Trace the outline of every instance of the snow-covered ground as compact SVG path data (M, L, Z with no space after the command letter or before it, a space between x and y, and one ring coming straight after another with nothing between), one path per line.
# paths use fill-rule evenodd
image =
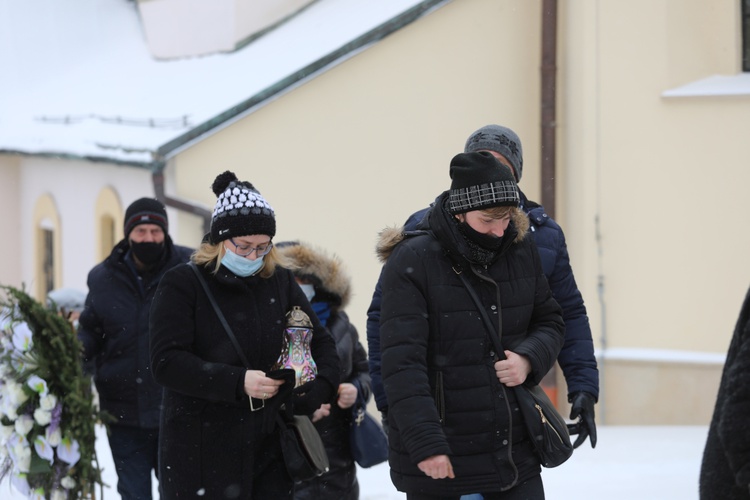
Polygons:
M547 500L698 500L698 476L707 434L707 426L603 426L598 428L598 439L597 448L592 450L588 442L577 449L569 461L556 469L544 469L542 474ZM365 469L358 472L361 485L361 500L387 500L404 499L405 495L396 491L390 482L386 463L370 469Z
M598 447L592 450L587 442L577 450L569 461L555 469L544 469L543 476L547 500L698 500L698 476L708 428L704 426L601 426L598 430ZM360 469L358 473L361 487L361 500L389 500L404 499L405 495L395 490L390 480L387 463L368 469ZM104 500L120 500L116 488L116 478L106 436L100 431L97 450L105 481L109 486L104 492ZM0 486L0 499L16 500L23 498L12 490L6 479Z

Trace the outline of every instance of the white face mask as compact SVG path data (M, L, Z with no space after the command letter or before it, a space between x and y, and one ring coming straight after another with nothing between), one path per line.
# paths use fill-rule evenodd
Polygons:
M304 293L310 303L312 301L316 294L314 287L314 285L310 284L299 284L300 287Z
M251 260L236 254L225 247L225 254L222 258L221 263L237 276L244 277L251 276L261 269L264 263L263 261L263 257L256 258L255 260Z

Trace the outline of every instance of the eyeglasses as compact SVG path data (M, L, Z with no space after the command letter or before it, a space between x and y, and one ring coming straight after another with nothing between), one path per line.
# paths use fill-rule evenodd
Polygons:
M254 252L256 252L256 257L261 257L266 255L270 252L273 247L273 243L269 241L268 243L262 244L256 247L253 247L249 245L239 245L234 242L232 238L228 239L235 247L235 253L240 256L245 257L250 255Z

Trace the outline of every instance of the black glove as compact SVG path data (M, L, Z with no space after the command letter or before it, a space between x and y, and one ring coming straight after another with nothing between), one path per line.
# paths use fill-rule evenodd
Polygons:
M597 438L594 407L595 403L594 395L583 391L571 394L568 399L571 404L572 404L570 418L574 420L579 417L578 423L574 426L578 431L578 437L574 443L574 448L579 447L590 435L591 448L595 448L597 442Z
M263 432L268 433L272 433L277 424L276 416L279 412L287 417L291 417L291 402L294 386L296 379L296 375L294 369L281 369L265 373L270 378L280 380L284 380L284 384L279 386L277 394L273 397L263 402L264 406L263 413Z
M293 392L294 396L293 401L294 414L301 415L312 415L323 403L330 402L334 394L333 387L324 378L317 378L312 381L295 388Z

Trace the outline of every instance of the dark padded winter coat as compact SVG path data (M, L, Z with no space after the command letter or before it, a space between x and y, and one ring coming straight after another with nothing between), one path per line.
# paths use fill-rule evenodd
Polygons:
M154 380L151 373L149 353L149 312L157 286L164 273L175 266L188 261L192 249L173 244L169 235L165 241L167 251L166 260L157 271L142 278L137 275L132 259L128 254L129 245L127 240L123 240L116 245L108 258L90 271L87 282L89 290L84 310L79 319L80 326L78 334L84 348L84 360L95 365L95 380L101 408L117 419L117 423L133 427L158 429L162 389Z
M590 392L598 401L599 389L599 376L594 350L591 330L585 306L571 267L564 234L560 226L546 214L544 207L528 199L521 193L522 208L526 213L530 222L529 233L534 240L538 249L543 269L554 297L562 308L565 325L565 341L557 360L564 374L569 394L581 391ZM368 310L367 329L368 355L374 395L378 409L387 412L387 402L382 384L380 360L380 333L379 328L381 300L381 284L379 279ZM426 208L414 213L405 223L405 230L414 230L430 208Z
M295 242L277 245L281 253L294 264L294 275L315 286L315 295L312 300L313 310L320 312L320 318L333 336L340 362L340 382L354 384L366 400L370 399L371 391L366 352L358 337L358 332L344 311L351 298L351 280L340 260L307 244ZM342 409L333 402L330 414L314 423L326 448L330 466L329 472L311 480L295 485L294 500L357 500L359 496L359 487L356 475L356 466L351 451L349 437L352 409Z
M700 475L700 500L750 500L750 434L747 423L750 418L750 288L746 295L734 332L728 352L705 448Z
M351 423L351 409L342 409L333 402L330 415L314 424L320 434L328 455L330 466L329 472L307 482L295 486L295 500L357 500L359 496L359 487L356 475L356 466L351 452L349 435ZM337 349L342 366L341 382L354 383L368 400L370 396L370 379L368 369L366 352L358 339L357 331L343 311L333 312L327 324L337 344Z
M266 401L264 410L251 411L249 399L243 389L246 369L193 271L188 264L174 268L163 277L154 299L151 314L151 361L155 379L165 388L159 447L160 484L165 498L192 498L199 494L204 498L249 498L262 476L264 491L277 491L280 498L291 494L292 484L285 472L279 444L279 428L273 425L281 401L278 395ZM308 392L306 404L310 414L321 404L332 400L339 382L339 364L333 339L317 319L291 272L279 267L269 279L258 275L242 278L235 275L222 265L214 276L206 267L198 266L253 370L270 371L281 353L286 313L294 306L300 306L312 320L314 327L310 350L319 370L312 389ZM301 409L295 396L294 411Z
M469 255L467 243L460 234L453 219L443 207L447 193L443 193L429 214L429 231L402 240L403 232L390 230L383 233L379 247L381 258L388 258L382 273L383 296L380 326L383 382L389 405L388 413L391 477L398 490L436 495L453 495L504 490L539 473L540 467L518 414L515 392L500 383L494 370L495 352L477 308L457 273L463 273L472 284L493 321L502 326L502 341L504 348L525 356L532 366L526 384L537 384L552 366L563 343L564 328L560 308L552 297L533 241L525 236L529 219L517 212L505 234L499 256L487 267L469 263L464 256ZM433 480L418 469L418 463L430 457L444 454L450 457L456 477L452 479Z

